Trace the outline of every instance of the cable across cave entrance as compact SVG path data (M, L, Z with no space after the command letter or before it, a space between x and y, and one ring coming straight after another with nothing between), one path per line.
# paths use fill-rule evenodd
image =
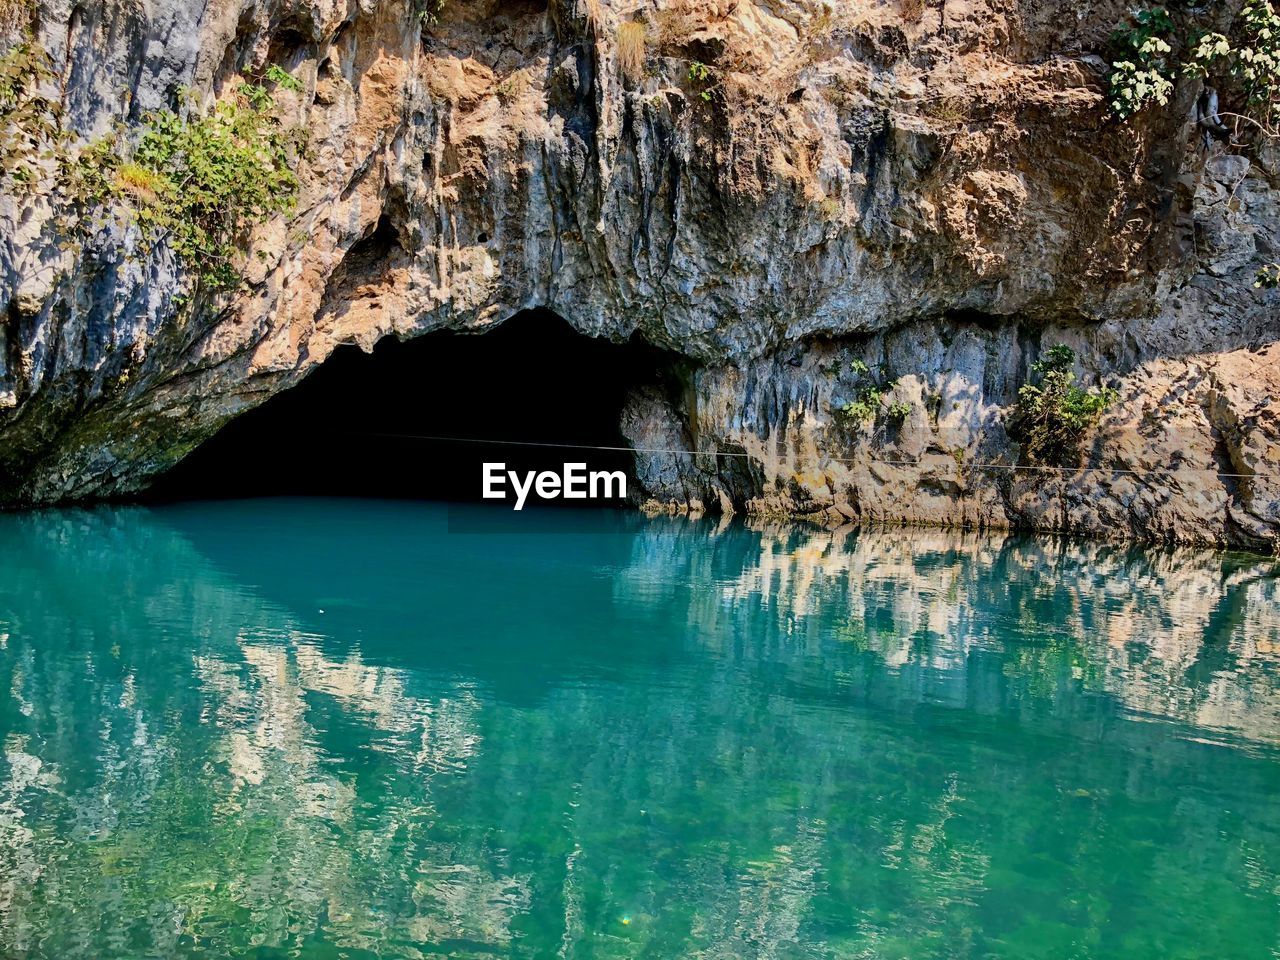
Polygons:
M553 312L527 310L485 335L439 332L402 342L387 337L368 355L354 347L342 347L308 378L229 424L154 485L156 499L291 495L371 496L469 501L480 499L482 463L500 461L517 470L560 470L565 462L587 462L591 470L622 470L630 476L635 465L618 427L624 402L631 389L659 382L672 366L672 356L637 340L621 345L579 334ZM436 438L428 445L415 438ZM476 444L475 439L505 442Z

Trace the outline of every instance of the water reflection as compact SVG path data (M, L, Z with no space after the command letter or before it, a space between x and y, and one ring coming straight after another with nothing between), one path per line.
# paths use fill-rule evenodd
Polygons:
M890 530L860 537L852 526L825 531L759 523L759 554L722 593L727 601L744 602L757 598L782 618L800 620L838 610L846 617L844 637L860 649L874 650L888 666L920 665L932 670L958 671L980 651L997 651L1045 697L1080 695L1081 691L1106 691L1136 713L1178 720L1274 745L1280 734L1280 565L1253 557L1182 548L1155 551L1103 543L1009 537L995 538L960 532ZM1077 683L1061 689L1063 665ZM964 703L964 687L953 689L956 704Z
M1280 948L1280 753L1280 616L1274 563L1219 554L926 532L727 526L602 514L593 533L537 535L538 516L510 535L450 536L440 507L310 501L60 512L0 517L0 856L0 953L17 956L255 955L514 956L1163 957L1187 949L1214 956L1268 956Z

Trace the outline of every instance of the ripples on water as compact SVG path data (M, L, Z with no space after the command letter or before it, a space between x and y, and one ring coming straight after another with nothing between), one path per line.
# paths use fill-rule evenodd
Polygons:
M1280 956L1280 595L1274 562L1208 553L910 531L868 533L645 520L626 514L481 514L494 533L449 533L445 507L389 503L269 501L0 516L0 956L513 957L1243 958Z

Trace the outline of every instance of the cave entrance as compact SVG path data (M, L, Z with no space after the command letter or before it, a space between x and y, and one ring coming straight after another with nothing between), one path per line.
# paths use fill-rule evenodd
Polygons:
M619 424L622 407L631 388L660 382L673 368L674 356L635 339L623 345L579 334L553 312L524 311L485 335L437 332L403 342L387 336L368 355L354 346L342 347L299 384L237 418L155 483L151 496L160 500L287 495L351 496L480 501L483 462L504 462L512 470L560 470L565 462L585 462L590 470L622 470L628 475L628 492L633 492L634 460L627 451L524 446L520 443L625 447Z

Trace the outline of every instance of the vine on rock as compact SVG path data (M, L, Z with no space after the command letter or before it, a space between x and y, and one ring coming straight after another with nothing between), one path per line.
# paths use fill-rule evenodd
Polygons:
M64 138L61 130L59 106L56 100L44 95L41 90L53 77L52 67L46 52L34 41L26 40L15 45L0 57L0 186L9 186L25 191L30 190L39 178L45 166L56 161L57 150Z

